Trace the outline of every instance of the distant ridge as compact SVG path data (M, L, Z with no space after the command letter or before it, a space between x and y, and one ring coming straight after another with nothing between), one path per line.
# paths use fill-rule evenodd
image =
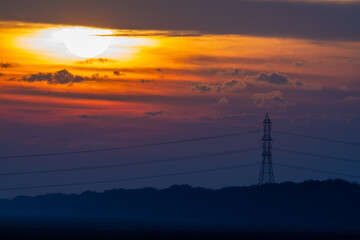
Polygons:
M175 186L159 190L152 188L147 188L130 190L122 189L109 190L102 193L88 191L80 194L51 194L34 197L21 196L10 200L0 200L0 218L4 221L11 218L23 219L36 218L63 219L64 222L74 218L79 222L89 222L101 224L105 222L120 223L158 224L202 226L214 226L218 228L253 229L286 229L332 230L360 231L360 185L340 180L329 180L325 181L307 181L300 183L287 182L279 184L267 184L259 186L239 187L228 187L217 190L191 187L187 185Z

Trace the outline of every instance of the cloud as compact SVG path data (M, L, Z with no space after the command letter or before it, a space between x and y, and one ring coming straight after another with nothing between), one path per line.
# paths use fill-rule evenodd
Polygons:
M6 62L0 62L0 68L11 68L16 66L18 64Z
M81 119L97 119L100 117L96 115L88 115L84 114L79 116L77 116Z
M218 86L216 89L217 92L228 91L232 91L236 89L243 88L247 87L246 86L246 83L244 81L236 80L232 80L223 83L222 86Z
M200 36L203 34L201 34L197 31L167 31L141 30L143 31L135 30L119 30L115 33L107 35L103 35L103 36L122 37L191 37Z
M232 69L220 70L216 72L217 77L218 76L229 77L241 76L243 74L243 70L238 68L234 69Z
M77 75L74 75L69 72L65 69L53 73L42 73L40 72L36 74L32 74L28 76L22 76L24 77L20 81L31 82L42 82L46 81L49 84L66 84L79 83L90 79L88 78Z
M303 83L299 81L296 81L295 84L300 87L303 86Z
M122 73L118 71L113 71L113 74L117 76L122 76L127 74L123 73Z
M3 75L0 71L0 77L3 76Z
M181 58L179 59L183 61L183 62L195 64L199 65L218 64L223 64L227 63L236 64L246 64L261 65L269 63L269 59L261 58L236 57L228 56L216 56L201 54L203 55L194 55ZM216 69L215 71L215 75L218 71L221 75L222 72L226 72L231 73L231 70L232 71L240 75L241 75L246 71L243 69L237 68L235 69L226 69L222 70Z
M256 81L261 82L265 82L277 85L287 85L289 82L289 78L285 75L280 74L276 73L259 73L255 78Z
M355 23L360 22L360 2L330 2L314 1L308 2L271 0L267 1L253 0L196 0L174 0L170 1L158 0L124 0L120 1L108 0L81 0L77 1L69 0L52 0L50 4L46 1L38 1L18 0L16 1L3 1L1 6L0 15L3 20L80 25L118 29L142 29L162 31L194 31L207 34L240 34L257 36L286 37L323 40L360 40L360 25Z
M102 63L113 63L117 62L116 60L105 58L89 58L91 59L87 59L83 61L78 61L75 63L83 64L87 64Z
M198 81L187 81L186 84L192 86L196 86L203 83L200 82Z
M193 91L206 92L214 91L214 92L231 91L236 90L234 89L244 88L247 86L246 85L244 81L236 80L235 79L223 83L221 84L211 84L213 85L204 84L200 82L196 82L188 81L187 84L195 87L192 88Z
M355 102L360 101L360 97L358 96L349 96L347 97L342 101L344 101Z
M154 83L157 81L153 80L149 80L142 79L141 78L140 83L144 84L147 83Z
M301 60L298 60L293 62L293 66L296 67L310 67L317 64L321 63L324 61L321 59L316 59L312 60L305 61Z
M227 98L223 97L219 99L218 103L221 105L227 105L229 101L228 100Z
M226 88L233 88L242 84L244 82L242 82L238 80L232 80L227 82L226 82L222 85Z
M293 64L293 66L297 67L301 67L305 65L306 63L303 61L294 61Z
M360 59L356 58L351 58L349 59L350 58L346 59L345 60L344 62L348 64L352 64L356 65L360 64Z
M98 119L100 120L113 119L117 119L117 117L113 115L93 115L83 114L75 117L85 120L94 120Z
M208 92L212 90L208 85L198 85L193 88L191 89L194 91L204 92Z
M164 111L158 111L156 112L146 112L143 114L150 116L154 116L152 117L158 116L169 115L167 116L172 115Z
M244 77L244 82L250 86L267 87L271 87L277 89L281 88L298 89L306 90L317 91L322 89L321 81L303 81L310 79L325 80L323 81L329 80L329 77L321 75L314 74L298 73L286 73L260 72L248 75Z
M282 92L278 91L271 91L273 92L263 93L256 93L252 95L252 99L256 106L261 107L272 107L276 106L280 107L284 107L288 105L284 97L283 96Z

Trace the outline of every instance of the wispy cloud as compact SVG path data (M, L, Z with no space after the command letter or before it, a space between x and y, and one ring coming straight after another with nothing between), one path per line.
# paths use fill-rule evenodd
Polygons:
M170 116L171 114L165 111L158 111L154 112L146 112L143 114L154 117L159 116L163 116L167 115L165 116Z
M89 58L91 59L87 59L83 61L78 61L75 63L82 64L87 64L102 63L116 63L117 61L112 59L104 58Z
M107 35L102 35L102 36L123 37L193 37L199 36L203 35L201 34L197 31L168 31L140 30L117 30L115 33Z
M360 96L349 96L345 98L344 101L353 102L360 102Z
M284 107L288 106L288 102L285 99L282 92L280 91L270 91L272 92L264 93L256 93L252 95L253 102L259 107Z

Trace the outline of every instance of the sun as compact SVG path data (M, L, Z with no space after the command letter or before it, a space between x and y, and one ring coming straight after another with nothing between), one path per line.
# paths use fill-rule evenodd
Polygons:
M62 42L70 52L74 55L84 58L92 58L98 56L104 52L109 46L111 42L111 36L112 32L111 30L99 29L80 27L73 27L69 28L64 28L60 30L55 32L53 36L55 40Z

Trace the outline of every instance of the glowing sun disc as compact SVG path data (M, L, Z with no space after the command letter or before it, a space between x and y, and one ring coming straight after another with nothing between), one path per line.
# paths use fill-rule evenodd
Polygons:
M85 58L90 58L95 57L103 53L109 46L111 42L111 37L103 35L108 35L112 34L112 30L97 29L78 27L74 27L72 28L66 28L56 32L54 35L54 39L61 41L71 53L77 56Z

